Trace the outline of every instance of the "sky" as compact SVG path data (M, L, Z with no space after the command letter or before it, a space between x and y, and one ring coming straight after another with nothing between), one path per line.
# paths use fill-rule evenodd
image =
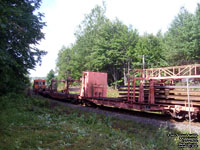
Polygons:
M46 34L44 39L38 43L37 47L48 52L48 54L43 57L41 65L36 66L35 70L30 70L30 77L45 77L51 69L55 70L57 56L59 51L63 46L67 47L75 42L75 38L74 34L79 24L84 20L84 16L90 13L91 9L98 5L102 5L102 0L42 0L42 3L39 12L43 12L45 16L43 19L47 26L41 31ZM181 7L185 7L189 12L194 13L198 2L200 4L200 0L104 0L107 8L106 15L111 21L117 18L129 27L130 24L133 28L138 30L140 35L147 33L151 33L156 34L160 29L164 34L170 26L170 24L179 12Z

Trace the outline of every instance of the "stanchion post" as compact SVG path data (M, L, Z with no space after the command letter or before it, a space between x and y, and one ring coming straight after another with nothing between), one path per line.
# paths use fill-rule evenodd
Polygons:
M188 102L189 112L188 110L189 122L189 129L191 135L191 119L190 106L190 97L189 84L189 78L186 79L187 83L187 92Z

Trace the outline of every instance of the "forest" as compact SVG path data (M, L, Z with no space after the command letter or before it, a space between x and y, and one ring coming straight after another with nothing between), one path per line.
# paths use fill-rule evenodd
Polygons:
M109 85L127 84L127 75L130 69L137 68L142 68L142 57L145 56L145 68L169 66L174 66L198 63L200 55L200 5L198 4L194 14L188 12L185 8L181 8L179 12L169 26L168 30L163 34L160 30L156 35L145 33L142 36L134 26L134 25L127 26L117 18L115 20L111 20L106 17L106 6L97 6L90 11L85 17L74 34L77 40L71 45L67 47L62 47L59 52L56 64L56 70L58 73L58 79L65 79L69 76L75 79L79 79L82 75L82 71L89 71L108 72L108 81Z
M55 72L58 74L57 79L66 79L69 75L74 79L79 79L81 76L83 71L89 71L108 72L108 82L110 86L126 83L129 69L134 68L142 68L142 56L145 56L145 68L168 66L199 63L200 51L200 5L197 4L195 13L188 12L185 8L181 8L179 12L169 26L168 30L163 34L160 30L156 35L147 33L142 35L134 27L134 25L125 25L120 19L110 20L106 15L106 7L104 3L103 5L94 7L89 14L85 15L85 17L79 25L74 34L76 39L74 43L65 47L63 46L59 51L57 59ZM9 92L18 92L29 86L29 71L42 61L42 58L47 52L38 48L37 45L45 36L42 30L47 24L43 21L44 14L41 14L38 10L41 4L41 0L13 1L4 1L0 0L0 67L0 95Z

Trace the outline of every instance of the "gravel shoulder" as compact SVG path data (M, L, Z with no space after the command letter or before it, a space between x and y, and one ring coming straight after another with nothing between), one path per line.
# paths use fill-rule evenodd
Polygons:
M84 107L81 105L76 105L68 103L58 101L50 99L50 102L53 103L66 106L67 107L69 107L79 109L86 112L90 112L94 113L103 114L107 116L118 118L125 120L133 121L139 123L147 124L159 127L166 127L166 126L171 129L176 129L182 131L188 131L189 133L189 122L188 124L179 122L175 122L159 120L150 118L134 116L133 115L123 114L115 112L108 111L95 108L88 107ZM191 125L191 129L192 133L195 133L200 134L200 127L198 122L198 125L193 124Z

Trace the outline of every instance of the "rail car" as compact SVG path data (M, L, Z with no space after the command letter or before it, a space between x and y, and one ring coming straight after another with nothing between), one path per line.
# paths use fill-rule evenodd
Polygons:
M38 80L34 80L33 85L33 91L36 92L37 92L42 89L43 90L47 89L46 88L46 81L42 79L36 79Z
M200 64L191 65L168 67L161 68L143 69L136 69L132 70L133 74L129 76L127 85L121 86L118 88L120 97L107 97L107 73L95 72L83 72L82 78L79 80L72 80L70 77L66 80L56 81L58 80L52 80L50 87L43 90L41 89L38 91L41 95L57 99L69 101L73 101L79 103L93 104L114 107L126 109L130 109L144 111L156 111L166 113L171 115L172 117L180 119L186 119L190 118L193 120L199 118L200 114L200 87L198 84L192 85L177 85L176 82L180 83L184 81L191 80L196 81L200 80ZM54 86L57 82L63 82L65 85L64 89L59 93ZM80 89L70 87L73 82L80 82L81 86ZM79 93L72 93L72 91L79 91Z

